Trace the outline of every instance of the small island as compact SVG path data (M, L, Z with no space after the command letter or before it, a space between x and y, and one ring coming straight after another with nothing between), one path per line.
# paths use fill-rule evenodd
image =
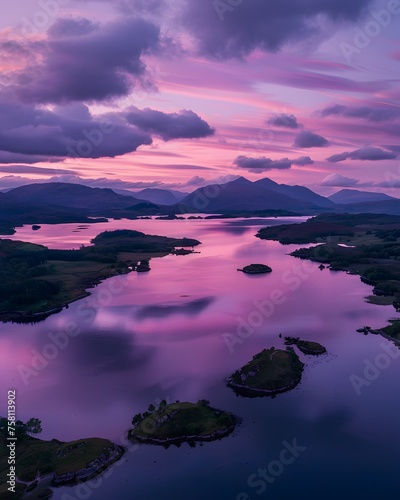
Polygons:
M317 342L300 340L299 338L287 337L285 339L285 344L290 346L291 345L296 345L299 350L304 354L309 355L321 355L326 353L327 351L325 347Z
M273 347L265 350L254 356L252 360L243 367L235 372L227 381L228 386L234 389L238 395L250 397L271 396L291 390L300 383L304 366L295 352L291 347L287 347L286 350L277 350Z
M196 403L184 402L176 402L168 405L164 399L157 408L150 404L148 411L143 414L136 414L132 421L134 427L129 432L128 436L131 440L142 443L161 445L179 444L185 442L191 443L205 441L213 441L229 435L235 429L236 421L235 417L227 412L212 408L208 400L201 400Z
M263 264L252 264L247 266L246 266L242 269L238 269L238 271L248 274L264 274L271 273L272 269L268 266Z
M0 497L6 499L23 499L28 491L36 494L35 498L50 498L52 494L51 487L63 486L82 482L94 478L122 457L125 449L106 439L96 438L90 438L67 442L62 442L56 439L49 441L40 440L32 435L42 432L40 419L31 419L27 422L17 421L15 426L16 448L16 470L15 493L8 491L7 475L10 469L8 462L9 451L7 438L8 434L7 428L8 422L6 418L0 417Z

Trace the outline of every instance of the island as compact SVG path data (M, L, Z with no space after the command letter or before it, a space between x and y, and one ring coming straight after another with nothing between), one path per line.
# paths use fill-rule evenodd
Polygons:
M150 259L165 256L174 252L176 248L192 248L200 244L198 240L183 238L179 239L150 235L131 230L104 231L93 239L90 246L84 246L76 250L56 250L40 245L0 238L0 321L31 322L40 321L57 312L70 303L90 295L89 290L107 278L136 271L147 273L150 269Z
M248 274L264 274L271 273L272 269L268 266L263 264L252 264L247 266L246 266L242 269L238 269L238 271Z
M325 347L319 343L311 341L305 341L298 338L290 337L285 337L285 344L290 346L295 345L303 354L310 355L321 355L326 353L327 351Z
M350 274L358 274L363 282L374 287L373 294L367 300L372 303L386 305L393 305L396 310L400 310L400 216L380 214L324 214L313 218L301 224L291 224L265 228L260 230L257 235L260 239L271 240L276 240L284 244L319 243L319 245L308 248L301 248L292 252L292 256L313 261L323 265L329 265L330 271L344 271Z
M291 390L300 383L304 366L295 352L292 347L287 347L286 350L278 350L273 347L264 350L254 356L252 360L243 367L235 372L227 381L227 385L235 390L238 395L250 397L269 396L273 396Z
M0 498L5 499L23 499L28 491L36 494L35 498L50 498L52 494L51 487L63 486L82 482L94 478L122 457L125 449L106 439L96 438L81 439L69 442L63 442L56 439L43 441L29 434L41 432L41 422L37 419L31 419L26 423L17 420L15 427L16 438L15 469L16 474L15 493L7 490L9 486L7 475L10 470L8 441L7 419L0 416Z
M227 436L234 431L236 424L236 419L232 414L211 407L209 401L201 400L196 403L184 402L176 402L168 405L164 399L157 408L150 404L148 411L143 414L136 414L132 421L133 427L129 432L128 436L130 440L141 443L160 445L180 444L184 442L192 443L204 441L213 441Z

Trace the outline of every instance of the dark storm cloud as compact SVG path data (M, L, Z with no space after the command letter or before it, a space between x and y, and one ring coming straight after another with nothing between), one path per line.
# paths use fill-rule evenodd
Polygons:
M255 49L271 51L277 51L287 43L309 38L314 35L323 34L321 16L339 25L358 20L365 10L372 4L374 0L305 0L301 1L283 0L274 2L262 0L216 1L191 0L185 2L183 8L183 23L187 29L196 39L200 52L212 58L226 58L243 57Z
M329 116L339 116L364 119L371 122L379 122L393 120L400 117L400 108L393 106L394 107L386 106L365 106L353 107L341 105L334 105L329 107L328 107L321 111L321 115L324 117Z
M190 110L182 110L177 113L165 113L147 108L142 110L135 108L130 108L127 118L128 122L147 132L158 135L165 141L181 138L201 138L213 135L215 131L207 122L200 118L197 114Z
M303 166L313 164L313 162L310 157L304 156L294 160L290 160L286 158L278 160L273 160L269 158L263 157L253 158L245 156L239 156L234 160L234 164L238 167L249 171L256 172L262 172L272 170L274 169L279 170L285 170L289 169L294 165Z
M302 148L324 147L328 145L328 140L322 136L309 131L302 131L296 138L295 142L295 146Z
M102 25L94 24L86 19L59 19L48 29L48 38L42 45L43 62L27 67L16 74L13 87L20 98L34 102L54 102L102 100L113 97L127 95L135 84L145 75L145 65L141 56L152 51L157 51L160 47L160 37L159 28L149 21L124 17Z
M271 118L267 121L267 124L277 127L281 127L285 128L296 129L300 126L295 115L291 114L287 114L283 113L284 114L277 115Z
M326 160L334 163L344 161L348 159L355 160L369 161L392 160L397 158L397 154L374 147L367 147L356 150L352 152L346 152L339 154L333 155Z

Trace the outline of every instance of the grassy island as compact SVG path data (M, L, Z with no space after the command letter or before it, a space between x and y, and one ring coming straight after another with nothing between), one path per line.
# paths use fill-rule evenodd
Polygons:
M369 301L377 304L391 305L400 310L400 216L376 214L326 214L315 217L302 224L284 225L262 229L257 235L260 239L277 240L284 244L295 243L311 243L320 242L318 246L310 248L303 248L295 251L290 255L330 266L331 270L345 271L352 274L360 275L362 281L374 287L373 296L369 297Z
M139 414L134 417L132 422L134 427L129 433L129 439L139 442L160 445L178 444L183 442L210 441L217 440L230 434L235 429L235 417L229 413L211 407L208 401L202 400L196 403L180 402L168 404L163 400L157 409L151 404L149 410L143 414Z
M259 396L271 396L291 390L301 381L302 373L304 365L291 347L287 347L286 350L277 350L274 348L266 349L254 356L252 360L243 367L235 372L228 380L228 385L236 391L239 395L252 397Z
M105 231L94 238L91 246L83 246L77 250L51 250L44 246L4 239L0 239L0 321L18 321L23 322L38 321L45 318L49 315L60 311L66 304L90 295L89 290L105 279L134 271L145 272L150 270L150 258L166 256L173 252L176 247L190 248L200 244L197 240L184 238L180 239L149 235L136 231L128 230Z
M7 422L6 418L0 418L0 498L5 499L21 499L27 491L36 493L36 498L48 498L52 494L48 487L61 486L84 481L95 477L116 461L120 459L124 452L123 448L106 439L92 438L68 442L62 442L55 439L48 441L44 441L31 436L22 428L25 424L17 421L16 459L15 469L16 473L16 482L15 493L8 491L7 475L10 469L8 462L9 453L7 437Z
M264 274L271 273L272 269L268 266L263 264L253 264L246 266L242 269L237 270L247 274Z
M327 353L326 348L317 342L300 340L299 338L285 337L285 345L296 345L299 350L303 353L309 355L321 355Z

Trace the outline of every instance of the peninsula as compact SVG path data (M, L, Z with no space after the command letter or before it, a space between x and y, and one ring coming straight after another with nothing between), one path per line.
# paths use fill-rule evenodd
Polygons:
M141 272L150 270L149 262L151 258L164 256L174 252L175 248L192 248L200 244L198 240L184 238L180 239L149 235L136 231L128 230L105 231L94 238L91 246L83 246L77 250L52 250L44 246L4 239L0 239L0 321L32 322L41 320L52 314L60 311L63 306L90 295L88 290L107 278L136 271Z
M313 218L302 224L283 225L265 228L259 231L257 237L268 240L275 240L284 244L319 243L319 245L309 248L302 248L291 253L291 255L303 259L307 259L322 264L328 264L331 270L345 271L350 274L360 275L362 281L374 287L372 296L367 299L376 304L391 305L400 310L400 216L376 214L325 214Z

